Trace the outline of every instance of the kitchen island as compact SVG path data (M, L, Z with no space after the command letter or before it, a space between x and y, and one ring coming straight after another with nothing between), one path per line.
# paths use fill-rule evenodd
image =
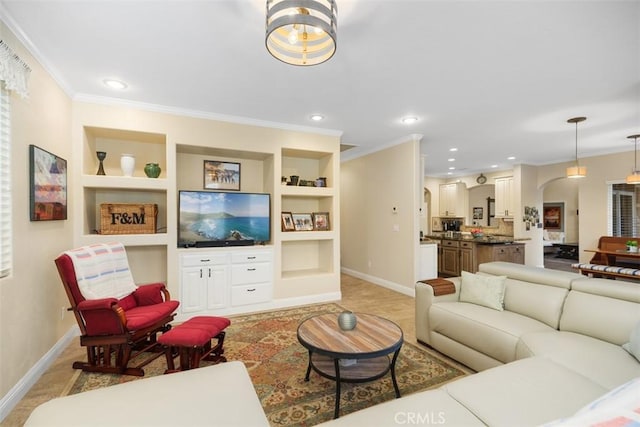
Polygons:
M459 233L448 234L442 233L434 233L424 237L430 241L438 243L438 275L444 277L451 277L460 276L462 270L473 273L477 272L479 264L494 261L503 261L524 264L525 256L524 243L514 241L513 236L505 236L487 235L480 237L474 237L470 235Z

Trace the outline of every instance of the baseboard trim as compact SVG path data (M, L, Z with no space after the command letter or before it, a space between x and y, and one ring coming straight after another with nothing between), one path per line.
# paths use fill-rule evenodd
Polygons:
M383 279L353 270L343 267L342 266L341 272L372 283L400 293L411 297L415 298L415 288L409 288L400 284Z
M31 388L53 363L70 343L72 339L80 335L79 329L76 324L64 335L60 338L52 348L39 359L36 363L9 391L0 401L0 422L2 422L6 417L15 407Z

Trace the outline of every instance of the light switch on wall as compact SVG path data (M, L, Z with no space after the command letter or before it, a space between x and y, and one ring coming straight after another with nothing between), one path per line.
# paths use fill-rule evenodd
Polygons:
M400 230L399 224L394 224L393 227L393 231L395 232L399 232Z

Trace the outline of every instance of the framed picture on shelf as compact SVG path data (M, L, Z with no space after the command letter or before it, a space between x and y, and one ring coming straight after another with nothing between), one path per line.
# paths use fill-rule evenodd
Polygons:
M314 230L325 231L330 229L329 214L328 212L313 212L313 226Z
M282 222L281 223L282 231L294 231L296 230L291 212L282 212L281 215Z
M30 212L30 221L63 220L67 220L67 161L53 154L34 145L29 145Z
M313 223L312 214L308 213L293 213L292 215L294 226L296 231L314 231Z
M210 160L204 160L204 189L226 190L239 191L241 175L240 163Z

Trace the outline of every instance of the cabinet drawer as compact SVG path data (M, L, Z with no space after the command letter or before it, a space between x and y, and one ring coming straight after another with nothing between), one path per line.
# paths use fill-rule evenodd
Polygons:
M459 246L459 242L454 240L443 240L442 242L442 246L445 247L457 247Z
M470 242L461 241L460 243L460 247L462 248L471 249L473 248L473 244L474 243Z
M266 282L272 282L271 265L270 263L250 263L246 264L236 264L232 265L231 274L231 285L237 285Z
M182 255L182 266L185 267L201 266L208 265L215 265L226 264L228 260L227 254L221 253L222 254L210 253L202 253L198 254Z
M231 294L231 301L233 306L245 305L271 301L271 284L259 284L257 285L245 285L232 287Z
M233 253L232 256L231 262L235 264L237 263L270 262L272 258L271 256L271 252L265 251L259 252L241 252Z

